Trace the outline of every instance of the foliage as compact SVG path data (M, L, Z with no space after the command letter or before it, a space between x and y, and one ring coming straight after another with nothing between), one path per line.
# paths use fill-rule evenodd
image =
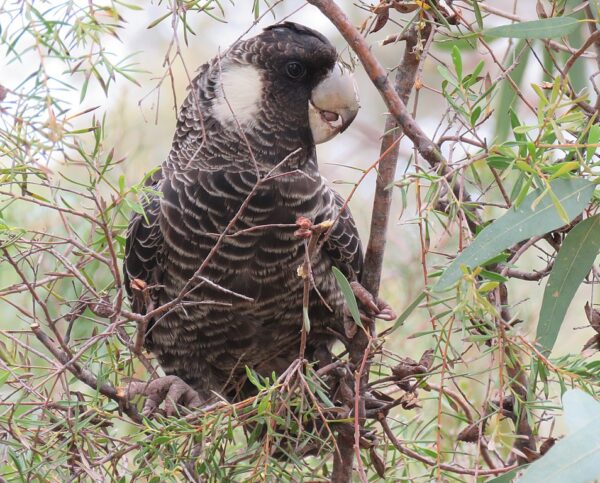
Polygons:
M475 0L456 2L392 2L352 5L340 2L373 49L371 54L401 59L403 41L411 30L418 35L414 55L420 64L411 111L438 148L443 162L431 165L419 145L391 186L404 229L414 228L415 244L402 236L403 250L412 252L409 268L389 249L383 293L403 314L369 341L370 364L364 428L353 418L360 368L346 364L342 349L332 367L320 368L297 360L287 371L265 380L249 371L258 395L234 405L224 402L173 417L141 415L142 401L127 402L127 382L155 377L157 363L136 341L143 317L131 311L124 293L121 269L129 213L141 212L148 190L138 172L132 177L115 139L122 119L97 101L114 95L117 84L135 83L159 97L182 90L190 76L184 54L202 44L202 26L226 20L231 8L216 1L173 0L150 6L111 1L62 0L58 2L6 2L0 12L0 47L18 78L0 86L0 387L0 475L8 481L130 480L179 481L327 480L331 475L338 434L346 431L360 443L355 464L360 480L431 481L509 480L528 464L522 482L566 475L571 481L586 481L599 475L597 450L598 406L591 398L600 392L599 334L585 346L572 338L573 312L587 299L588 334L600 333L600 312L593 307L598 288L600 137L598 79L600 45L598 2L538 1L536 13L526 10L514 14ZM120 39L148 9L150 32L168 32L164 67L150 73L119 46ZM255 0L245 11L247 27L281 20L304 3L288 0L267 5ZM350 305L357 331L364 331L351 287L341 273L335 274ZM352 172L350 185L361 184L382 158ZM541 304L521 294L544 293L540 285L523 290L523 286L549 278ZM421 113L425 102L440 110L436 127ZM561 434L564 401L568 434L549 449ZM566 466L579 453L586 462L575 469ZM565 36L577 34L580 41L571 44ZM308 23L299 13L292 20Z
M563 396L563 400L569 433L566 437L549 450L548 457L534 463L525 471L523 476L519 481L523 483L539 481L557 482L564 481L567 477L570 481L583 482L588 481L597 475L597 460L600 449L600 440L598 434L600 427L600 404L587 394L577 390L569 390Z

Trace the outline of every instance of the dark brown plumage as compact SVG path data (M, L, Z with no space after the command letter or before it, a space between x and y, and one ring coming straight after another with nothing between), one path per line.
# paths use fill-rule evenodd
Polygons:
M175 299L204 262L222 232L241 207L258 180L284 160L275 177L262 183L228 234L263 225L278 224L293 225L300 215L317 223L338 218L327 242L312 258L314 282L331 312L313 290L310 300L311 331L308 339L307 358L324 358L336 332L341 333L346 315L344 299L331 272L336 265L351 281L359 278L362 267L362 251L356 228L348 209L338 217L344 201L319 174L314 143L342 130L351 122L359 105L349 99L348 80L339 80L335 49L321 34L297 24L285 23L268 28L258 36L236 43L222 56L202 66L179 113L177 127L170 155L149 182L162 195L149 198L144 215L135 214L130 223L124 268L127 288L131 296L130 282L138 278L150 286L150 297L133 297L134 310L144 313ZM294 234L294 226L252 230L224 238L222 244L193 283L194 289L181 304L151 321L146 337L147 348L155 353L165 373L176 375L195 388L206 401L213 391L234 398L245 383L245 365L264 375L283 371L298 354L302 316L303 281L296 272L304 257L303 241ZM338 84L344 91L336 98Z

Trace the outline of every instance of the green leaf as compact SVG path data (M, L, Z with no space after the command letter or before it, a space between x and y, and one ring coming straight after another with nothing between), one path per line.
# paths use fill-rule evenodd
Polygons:
M332 268L333 273L345 299L349 310L356 324L360 327L364 329L361 319L356 299L353 291L348 281L344 275L340 270L333 266Z
M479 275L484 278L501 283L508 281L508 279L497 273L482 269ZM489 264L489 262L485 264Z
M579 169L580 163L576 161L569 161L571 162L558 163L552 167L554 171L550 178L551 180L559 177L569 172Z
M461 54L459 48L455 45L452 49L451 55L457 76L459 80L459 82L462 78L462 63Z
M485 30L482 32L485 36L494 37L528 39L546 39L566 36L575 31L579 25L579 21L571 17L556 17L531 21L514 23L514 24L500 26Z
M563 400L567 421L574 420L579 421L568 435L559 441L541 458L530 465L518 482L523 483L531 483L543 481L545 483L562 483L566 481L570 483L583 483L596 480L600 472L600 403L577 389L565 392Z
M262 390L266 387L262 384L261 383L253 370L247 366L245 367L246 371L246 374L248 379L257 389Z
M545 289L537 330L536 337L544 349L550 352L554 345L565 315L574 295L584 278L589 272L600 249L600 215L596 215L583 221L574 227L566 237L560 249Z
M463 272L460 267L474 268L516 243L529 238L547 233L564 225L564 221L560 217L550 196L543 196L533 209L532 205L544 190L536 190L527 196L519 206L511 208L502 216L484 228L470 246L465 249L450 265L444 272L437 283L433 288L434 291L441 291L449 287L461 278ZM579 178L572 179L558 179L551 182L550 187L570 221L580 214L591 199L595 185L590 181Z
M483 29L484 24L483 21L482 15L478 4L478 1L473 1L475 2L472 2L476 19L477 24L479 28L479 29Z
M476 123L479 118L482 111L481 107L480 106L476 106L473 110L470 116L470 120L471 126L475 126Z
M565 408L565 416L568 433L571 434L576 432L585 427L590 420L596 419L600 419L600 403L588 394L580 390L568 390L563 396L563 404Z
M548 193L555 207L555 208L561 219L565 224L569 223L570 219L568 215L564 209L560 201L552 190L551 189Z
M445 67L438 65L437 68L438 72L448 83L454 87L457 87L456 81L450 73Z
M404 323L409 316L414 310L424 299L426 295L425 291L422 291L416 298L402 313L395 322L391 330L394 331Z
M270 408L270 399L267 395L260 400L260 401L257 408L257 414L260 415L264 415Z
M7 371L0 371L0 386L4 385L4 384L8 379L10 377L10 373Z
M591 145L598 144L600 140L600 124L595 124L590 128L587 143ZM588 146L586 149L586 161L591 162L594 155L599 148L596 146Z
M573 86L575 92L580 92L588 87L587 81L588 75L584 59L578 58L572 66L568 73L568 79ZM580 45L590 36L586 29L577 29L574 31L569 33L566 42L570 45ZM578 12L571 15L573 17L581 21L588 18L585 12L583 9ZM560 61L565 62L571 57L571 52L562 52L558 54ZM577 0L567 0L566 4L570 3L572 8L577 5ZM591 10L598 10L598 3L593 7L591 7Z
M169 12L165 14L151 22L146 28L148 29L152 29L153 28L167 18L173 14L170 12Z
M496 105L496 121L495 128L497 140L506 140L509 134L511 125L509 113L510 108L516 109L517 95L513 88L513 83L517 88L521 88L525 77L525 72L531 51L525 40L520 40L509 53L505 67L507 68L518 58L519 61L509 75L513 82L500 82L499 94Z
M516 475L527 467L527 464L514 469L497 477L487 480L486 479L486 483L512 483Z

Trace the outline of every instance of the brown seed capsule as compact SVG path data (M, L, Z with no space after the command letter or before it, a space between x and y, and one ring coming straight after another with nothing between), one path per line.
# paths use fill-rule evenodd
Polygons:
M549 437L541 444L540 449L540 453L542 456L546 454L554 445L557 440L555 439L557 438Z
M381 457L377 452L374 446L369 449L369 452L371 461L375 470L380 478L385 478L385 472L386 468L385 463Z

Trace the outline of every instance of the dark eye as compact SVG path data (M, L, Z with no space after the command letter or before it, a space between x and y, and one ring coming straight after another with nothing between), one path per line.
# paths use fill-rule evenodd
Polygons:
M305 66L301 63L297 61L291 61L286 64L286 72L289 77L293 79L299 79L304 75L306 71Z

